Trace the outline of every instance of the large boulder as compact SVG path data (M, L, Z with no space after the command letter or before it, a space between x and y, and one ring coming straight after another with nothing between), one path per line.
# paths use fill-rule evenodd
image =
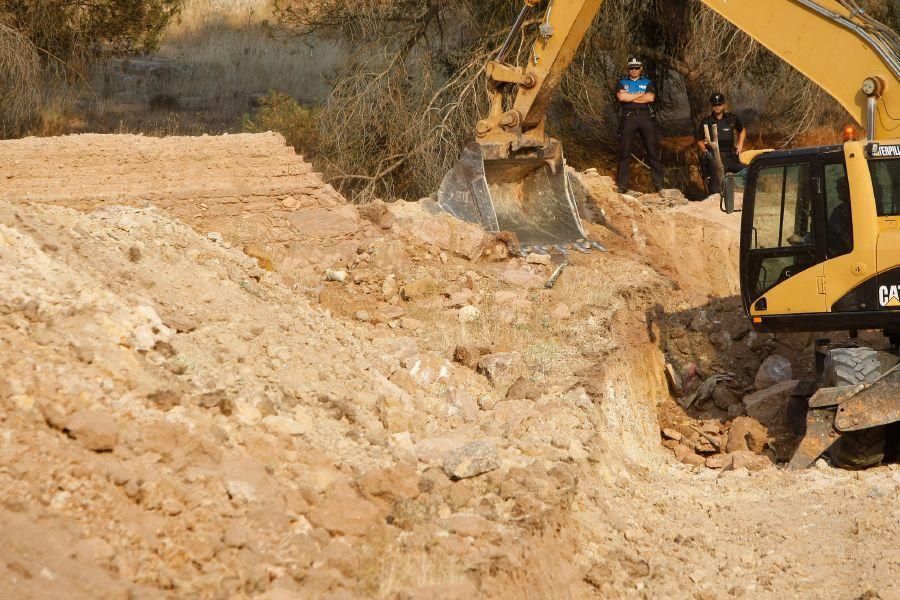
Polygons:
M769 437L767 429L754 418L747 416L742 416L737 418L733 421L728 433L726 445L726 452L731 453L741 451L751 451L755 453L762 453L768 441Z
M757 390L763 390L771 387L779 383L793 379L793 374L791 365L787 358L779 355L772 355L765 359L760 367L754 380L754 385Z
M787 380L743 397L743 401L747 414L768 427L775 425L782 426L786 422L787 408L791 392L797 384L797 380Z

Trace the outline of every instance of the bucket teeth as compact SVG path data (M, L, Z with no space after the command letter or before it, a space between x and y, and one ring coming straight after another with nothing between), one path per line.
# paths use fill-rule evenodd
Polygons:
M581 240L571 244L541 245L520 245L519 250L519 256L527 256L528 254L545 255L560 254L567 255L573 250L583 253L589 254L593 250L604 252L608 251L605 247L598 243L588 240Z

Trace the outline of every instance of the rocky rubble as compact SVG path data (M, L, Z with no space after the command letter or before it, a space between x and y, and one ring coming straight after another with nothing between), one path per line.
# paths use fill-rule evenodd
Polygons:
M756 336L732 314L728 299L712 311L708 294L733 294L735 273L726 259L699 263L706 255L728 256L735 233L710 215L676 200L621 199L602 176L589 173L576 179L581 204L591 206L590 234L612 252L574 256L553 289L542 289L552 266L509 254L504 240L437 215L429 202L354 207L320 197L306 208L280 197L306 216L295 218L284 255L270 251L271 265L243 237L242 218L211 231L204 220L178 222L168 208L82 204L77 195L0 203L0 539L0 592L5 597L148 597L625 597L814 596L824 588L846 596L867 592L839 573L866 570L868 588L888 594L896 590L898 514L885 499L897 494L900 476L891 466L856 477L821 466L798 477L769 466L778 438L772 426L743 413L759 366L771 354L788 357L794 378L802 378L802 342ZM659 450L659 425L666 441L686 462L719 469L693 469ZM286 187L313 180L282 156L298 173L282 178ZM663 371L668 360L672 387L687 409L672 397ZM203 188L199 167L190 183ZM208 164L202 155L185 170ZM186 215L192 199L176 205Z
M738 298L713 301L700 308L664 316L665 325L662 330L662 345L669 361L664 369L667 382L681 410L664 410L661 414L662 431L675 428L686 433L713 421L725 432L748 417L768 432L768 442L765 447L743 448L760 454L764 452L772 462L788 462L799 441L797 424L791 423L792 395L804 387L801 382L813 380L815 337L811 334L758 334L750 330ZM869 332L870 343L877 348L886 342L877 332ZM834 332L822 335L836 341L847 340L847 332ZM697 458L682 452L678 459L692 464L700 462ZM721 468L720 461L714 459L715 468Z

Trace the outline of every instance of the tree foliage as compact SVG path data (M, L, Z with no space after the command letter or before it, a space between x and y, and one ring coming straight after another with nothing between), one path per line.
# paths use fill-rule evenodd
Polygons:
M294 33L341 41L348 51L319 122L324 155L331 158L326 168L337 186L363 200L372 197L416 197L432 192L456 159L459 149L472 138L472 126L487 111L482 65L493 56L523 2L519 0L276 0L276 13L282 25ZM740 100L786 145L800 132L844 113L837 104L815 85L696 0L609 0L604 4L565 79L550 116L576 116L579 131L590 131L592 141L611 152L615 146L615 103L611 90L628 55L638 53L646 59L651 77L657 82L662 106L688 105L693 124L706 112L710 93L717 90ZM870 0L865 9L896 28L899 11L892 0ZM513 60L525 61L537 23L531 22L517 41Z
M351 49L338 75L320 121L323 157L329 157L328 170L336 186L363 199L376 195L384 197L414 197L434 187L455 160L457 151L468 139L477 116L487 109L481 72L492 51L502 40L503 30L518 7L518 2L474 0L325 0L313 3L296 0L276 0L277 15L281 23L297 33L344 41Z
M182 0L0 0L0 12L6 24L22 32L41 52L78 66L100 54L153 50L156 46L163 28L178 11Z
M473 124L487 111L482 67L495 53L523 2L513 0L275 0L280 23L295 33L339 40L349 49L320 120L324 156L332 157L328 169L337 186L363 199L376 195L384 197L415 197L432 192L455 160L461 147L472 138ZM630 53L642 54L658 87L661 106L689 106L692 124L706 112L711 91L721 91L750 109L784 145L805 130L843 113L837 104L821 90L697 0L608 0L603 6L564 81L550 117L577 115L577 130L590 132L599 145L611 151L615 145L616 106L611 89ZM893 0L870 0L866 7L870 14L896 26L897 9ZM509 61L525 61L539 22L527 22ZM690 133L694 125L688 124L681 133Z
M54 80L79 81L92 62L100 57L115 54L149 51L156 47L163 28L178 11L182 0L0 0L0 115L0 134L9 135L18 131L40 107L41 88Z

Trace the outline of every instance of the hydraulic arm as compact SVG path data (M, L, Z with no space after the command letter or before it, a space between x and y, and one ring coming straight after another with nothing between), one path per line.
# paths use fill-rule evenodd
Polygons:
M852 0L702 0L705 4L813 81L838 101L859 124L866 127L869 139L884 139L900 137L900 36L871 18Z
M566 176L561 146L545 133L545 116L556 89L604 0L526 0L506 43L486 68L490 97L490 113L475 126L475 140L466 147L458 164L446 175L439 192L439 203L444 209L462 219L480 224L489 231L507 230L517 235L524 251L553 251L572 247L590 249ZM870 18L851 0L699 0L811 79L833 96L868 133L870 140L900 136L900 39L894 32ZM532 12L540 15L536 41L525 65L512 65L505 61L510 45ZM504 109L504 90L516 89L510 109Z

